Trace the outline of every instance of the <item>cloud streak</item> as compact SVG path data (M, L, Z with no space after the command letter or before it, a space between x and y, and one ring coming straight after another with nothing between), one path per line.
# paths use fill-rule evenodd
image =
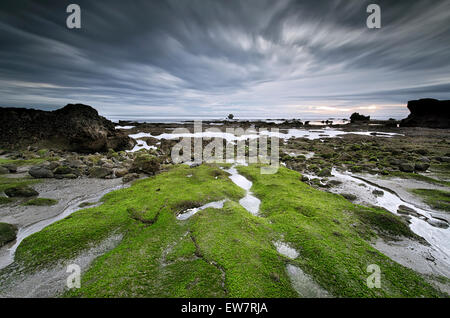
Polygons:
M82 11L82 30L68 30L65 25L67 1L6 1L0 3L0 37L3 49L0 53L0 94L3 106L55 109L69 102L80 102L92 105L105 115L120 115L173 116L194 115L222 116L232 111L239 116L298 117L318 114L346 116L356 109L375 115L401 117L407 112L404 106L408 100L424 97L447 99L450 86L450 3L446 1L377 1L382 9L382 29L370 30L365 27L367 1L317 0L313 1L271 0L183 1L77 1Z

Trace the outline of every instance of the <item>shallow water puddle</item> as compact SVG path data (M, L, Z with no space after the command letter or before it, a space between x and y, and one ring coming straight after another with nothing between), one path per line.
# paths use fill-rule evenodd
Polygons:
M289 264L286 267L287 273L291 281L293 288L296 290L300 297L307 298L326 298L330 297L329 293L318 285L311 277L303 272L299 267Z
M258 198L254 196L250 190L252 186L252 182L243 176L239 174L234 165L229 169L225 169L226 172L230 173L229 177L236 185L240 187L246 191L246 196L239 201L240 205L253 215L258 216L259 212L259 209L261 202Z
M286 130L286 133L266 131L261 131L259 135L257 131L251 134L238 136L227 132L206 131L191 133L165 133L155 136L149 133L144 133L130 134L129 137L136 139L147 137L152 137L158 139L163 139L192 138L222 138L230 142L258 138L260 134L270 137L277 137L286 140L292 138L306 138L311 140L325 138L333 138L341 135L352 134L381 137L392 137L402 134L392 133L373 132L369 131L366 132L362 131L349 131L349 132L337 129L329 128L328 127L322 130L315 130L299 129L295 128Z
M277 252L286 257L293 259L297 258L299 255L299 254L295 249L291 247L287 244L281 241L277 241L273 243L276 248Z
M137 143L132 150L126 150L126 152L131 153L136 152L142 149L148 150L153 149L153 150L157 150L157 147L155 146L149 146L146 141L138 139L139 140L136 140Z
M0 269L4 268L13 262L15 253L18 247L23 240L29 236L40 231L50 225L56 222L65 218L71 214L81 209L80 204L86 201L99 201L103 196L112 191L120 189L125 187L125 185L120 185L110 189L102 191L98 193L93 194L89 196L84 196L73 199L64 209L61 213L51 218L43 220L25 227L19 229L16 239L13 243L11 247L7 248L2 248L0 251ZM90 208L100 205L100 204L90 206Z
M346 183L359 185L364 184L364 187L353 187L354 194L371 204L382 207L394 214L402 216L397 211L400 205L403 205L416 211L422 218L412 216L409 221L411 230L418 235L424 238L430 244L433 249L433 255L445 263L450 267L450 228L441 228L431 225L429 222L433 220L433 216L431 212L404 201L394 193L385 190L370 183L364 181L349 174L340 172L334 169L333 168L332 173L337 179ZM381 196L368 195L374 191L372 190L383 190L384 194Z
M222 209L224 204L227 200L225 198L224 200L212 202L209 203L197 208L192 208L185 211L179 214L175 217L179 220L186 220L188 219L195 214L200 211L209 208Z
M34 298L39 297L55 297L67 290L67 279L70 273L67 273L67 265L72 264L80 265L81 273L85 272L96 258L115 248L122 240L123 234L114 234L97 245L93 245L86 250L79 254L76 258L62 262L51 268L43 269L33 273L23 275L9 282L8 277L0 277L0 284L2 288L0 291L0 297L30 297Z

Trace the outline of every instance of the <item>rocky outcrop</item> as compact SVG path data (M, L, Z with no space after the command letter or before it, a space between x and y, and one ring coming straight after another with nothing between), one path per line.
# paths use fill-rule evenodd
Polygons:
M99 115L97 111L90 106L79 104L67 104L69 105L55 111L44 111L31 109L17 108L0 108L0 146L9 147L25 146L45 142L65 150L88 153L106 151L110 148L117 150L130 149L133 145L133 141L126 134L116 130L114 123Z
M361 114L354 112L350 117L351 123L362 122L366 122L370 121L370 116L365 116Z
M402 120L400 124L401 127L417 127L440 128L450 128L450 100L443 100L441 101L433 99L422 99L418 100L409 101L407 106L410 111L410 115L405 119Z

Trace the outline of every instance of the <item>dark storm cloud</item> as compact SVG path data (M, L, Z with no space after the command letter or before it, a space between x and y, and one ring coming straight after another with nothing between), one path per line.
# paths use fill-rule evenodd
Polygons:
M337 0L293 1L251 0L197 1L33 1L7 0L0 3L0 94L3 106L22 106L52 109L70 102L81 102L93 105L104 114L200 115L222 115L231 111L244 115L260 115L264 113L287 115L332 113L333 107L342 114L359 108L377 112L392 111L392 107L400 107L409 99L424 97L448 98L450 79L450 1L376 1L382 7L382 29L369 31L366 26L366 6L374 1L341 1ZM66 6L72 2L79 4L82 11L82 28L77 30L66 29Z

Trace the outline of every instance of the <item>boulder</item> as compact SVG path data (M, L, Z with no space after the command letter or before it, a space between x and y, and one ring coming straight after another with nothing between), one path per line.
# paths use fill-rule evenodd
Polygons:
M400 171L405 172L409 172L407 173L414 172L414 166L410 163L408 163L404 162L399 165L399 167Z
M114 172L115 176L119 178L124 176L129 173L128 169L124 168L117 168L119 169L115 169Z
M134 141L123 132L116 130L114 123L99 115L97 111L90 106L79 104L67 104L69 105L55 111L45 111L21 108L0 108L0 146L7 148L11 146L17 147L17 145L25 146L44 141L50 142L56 147L70 151L90 153L100 151L106 151L110 148L116 150L130 149L134 145Z
M407 106L410 111L410 115L405 119L402 120L400 124L401 127L417 127L440 128L450 128L450 100L444 100L440 101L435 99L422 99L418 100L409 101Z
M10 173L16 173L17 171L17 166L12 164L6 164L1 166L9 170Z
M111 175L113 171L110 169L102 167L94 167L89 170L89 177L94 178L104 178L109 175Z
M17 186L19 187L14 187L8 188L4 190L5 194L9 197L29 197L38 196L39 194L38 192L31 188L27 186Z
M37 178L53 178L54 176L53 172L49 169L45 167L41 166L34 166L30 168L28 172L32 177Z
M143 154L145 155L140 155L134 160L130 169L130 172L140 173L142 172L148 174L153 175L160 170L160 166L158 158L155 157L147 154Z
M416 171L420 171L422 172L427 170L430 166L430 164L421 162L416 162L414 168Z
M7 167L0 166L0 175L3 174L8 174L10 172L9 169L5 168Z

